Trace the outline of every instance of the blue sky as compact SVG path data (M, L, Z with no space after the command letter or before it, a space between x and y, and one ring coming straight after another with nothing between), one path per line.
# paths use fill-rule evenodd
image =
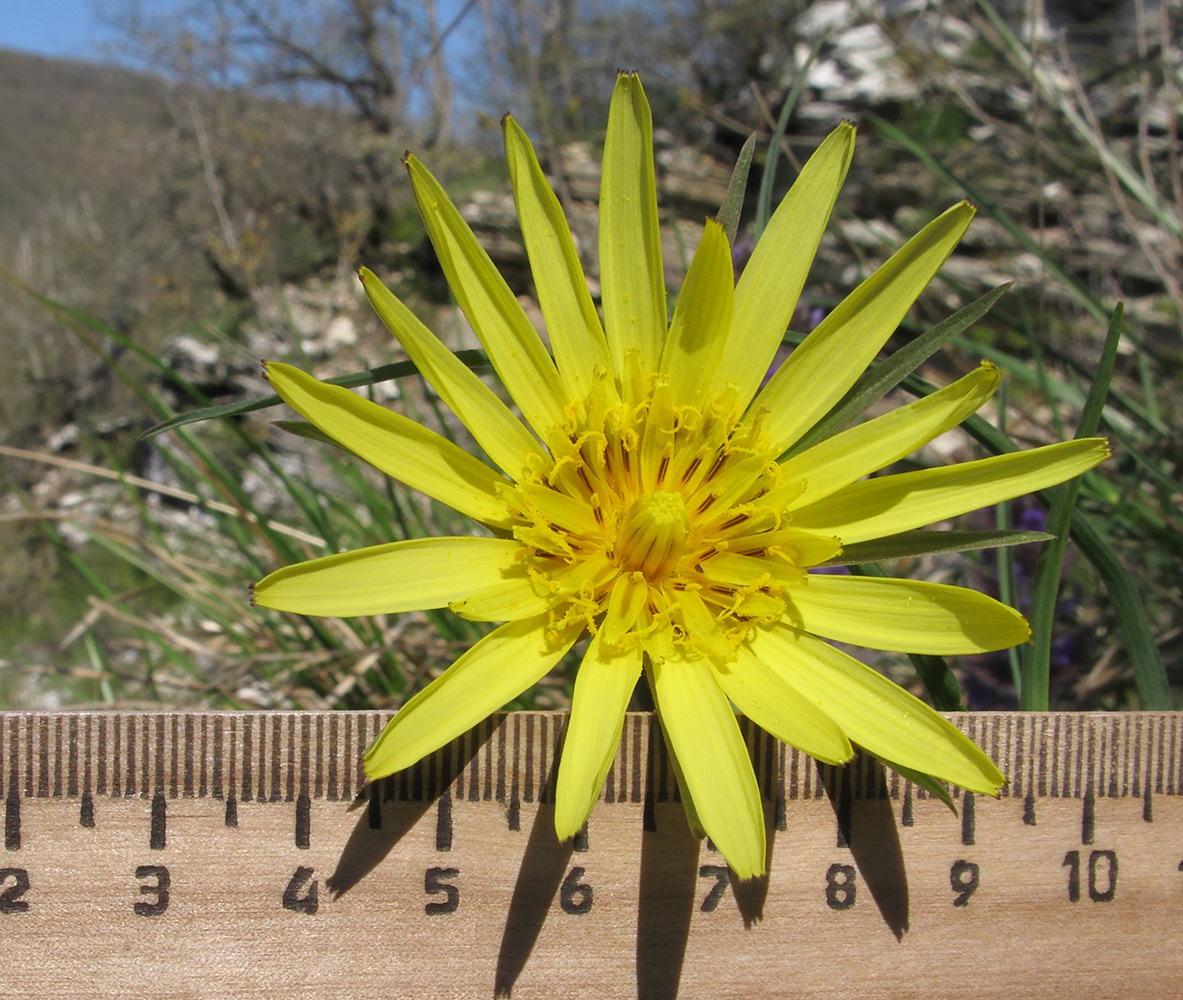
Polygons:
M90 0L0 0L0 47L17 49L48 55L95 59L101 58L102 29L96 22Z

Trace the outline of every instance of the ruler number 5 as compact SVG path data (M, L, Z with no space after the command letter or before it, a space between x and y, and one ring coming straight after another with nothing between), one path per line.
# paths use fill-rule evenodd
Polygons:
M457 868L448 868L434 867L426 870L424 881L424 892L430 895L444 893L446 898L442 901L425 903L424 910L427 915L435 915L448 914L456 911L459 904L459 890L457 886L445 880L458 878L459 872Z

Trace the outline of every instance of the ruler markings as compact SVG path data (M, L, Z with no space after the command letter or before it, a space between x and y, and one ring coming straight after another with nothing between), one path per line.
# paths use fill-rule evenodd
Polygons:
M520 791L525 802L530 803L534 802L534 728L535 718L532 714L525 718L525 765L524 788ZM515 725L520 724L520 717L515 716Z
M1134 714L1132 722L1127 720L1124 728L1127 735L1126 745L1132 745L1133 749L1132 757L1128 753L1123 755L1124 776L1121 791L1122 796L1131 795L1135 797L1140 795L1144 784L1141 773L1143 755L1144 751L1143 744L1144 721L1141 714Z
M643 737L641 717L639 714L633 716L632 731L633 735L632 742L630 802L639 803L644 800L644 794L642 786L642 761L648 759L643 747Z
M21 846L21 822L20 815L21 801L16 789L12 787L5 798L4 838L6 851L19 851Z
M212 771L210 778L212 785L208 792L215 798L220 799L224 798L222 791L222 767L223 757L222 752L224 737L224 719L220 715L213 718L212 745L211 749Z
M385 719L377 714L312 716L304 713L230 714L12 713L0 718L0 796L76 799L85 792L104 797L233 798L242 801L292 801L299 793L336 802L353 798L355 788L366 788L352 760ZM1150 803L1154 794L1180 795L1183 773L1178 760L1183 734L1176 716L1148 714L1137 716L1049 716L1033 719L954 719L991 749L1011 780L1007 794L1033 800L1050 797L1094 800L1134 797ZM432 800L446 788L468 800L552 802L557 761L565 736L565 717L519 712L490 721L446 745L411 772L411 782L393 786L399 799ZM902 798L905 786L896 778L887 781L875 761L862 754L850 768L801 766L804 757L745 722L742 732L765 800L817 798L848 786L853 799ZM624 726L618 754L612 765L613 802L642 803L650 790L656 803L677 800L677 787L662 739L635 713Z
M1010 769L1003 769L1010 780L1003 790L1004 795L1022 796L1026 791L1029 795L1029 786L1025 784L1023 772L1025 739L1031 724L1031 717L1024 716L1016 727L1013 721L1010 726L1013 736L1013 756Z
M91 760L92 756L90 752L93 718L88 715L80 719L76 716L71 716L76 725L81 720L81 745L84 749L81 755L84 762L81 785L85 795L89 797L92 793L92 773ZM76 752L71 761L70 769L72 774L77 774L79 756ZM68 787L68 795L73 798L78 792L77 785Z
M1025 825L1032 826L1037 826L1035 806L1035 799L1033 791L1029 788L1024 800L1023 821Z
M514 714L508 717L508 725L512 732L512 745L513 749L512 758L515 764L510 775L509 804L507 819L510 831L520 831L520 803L519 770L517 764L521 761L520 746L521 735L520 726L520 716Z
M150 850L163 850L167 845L166 824L167 803L164 791L158 791L153 794L151 806L150 821Z

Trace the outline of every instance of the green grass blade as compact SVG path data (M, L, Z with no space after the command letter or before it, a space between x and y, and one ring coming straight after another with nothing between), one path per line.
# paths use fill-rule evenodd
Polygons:
M1041 549L1035 569L1030 616L1032 627L1032 646L1025 659L1019 694L1020 709L1027 711L1048 711L1050 704L1050 655L1056 603L1065 552L1069 538L1069 528L1080 486L1079 477L1053 490L1055 497L1048 515L1047 528L1053 539ZM1120 303L1112 314L1097 372L1085 404L1076 434L1077 438L1093 436L1096 432L1113 372L1120 337L1123 307Z
M758 241L772 213L772 202L777 164L782 143L792 111L804 86L808 72L828 37L828 33L824 32L815 42L797 76L783 105L771 138L760 187L757 204L757 215L755 225L755 237Z

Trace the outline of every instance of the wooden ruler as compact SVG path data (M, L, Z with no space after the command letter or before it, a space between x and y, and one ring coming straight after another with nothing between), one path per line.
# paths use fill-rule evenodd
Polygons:
M382 713L0 713L0 789L5 837L0 859L0 997L302 998L675 997L1062 997L1075 990L1117 999L1183 996L1183 713L952 715L1007 773L1011 783L999 800L957 793L959 815L868 758L841 769L823 766L743 724L766 802L770 875L749 883L733 882L719 853L690 837L660 736L645 713L628 716L620 749L588 828L572 842L557 843L553 833L553 780L565 716L527 712L497 716L413 768L371 786L364 783L359 754L387 720Z

